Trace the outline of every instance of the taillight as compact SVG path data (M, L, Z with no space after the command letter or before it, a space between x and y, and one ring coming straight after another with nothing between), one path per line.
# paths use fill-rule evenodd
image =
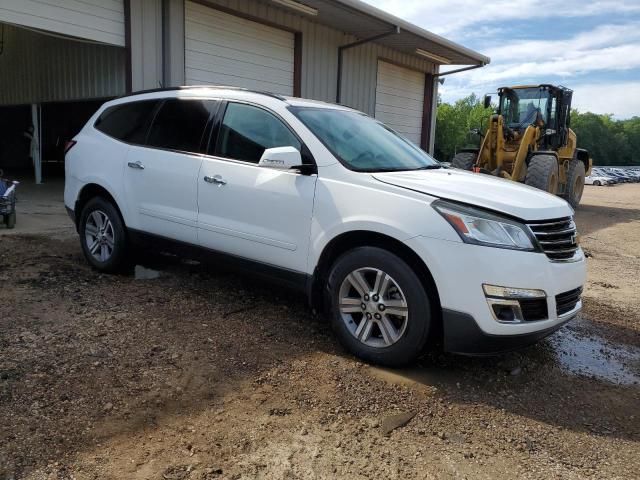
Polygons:
M73 140L72 140L65 142L64 152L65 154L68 153L71 148L76 145L77 141Z

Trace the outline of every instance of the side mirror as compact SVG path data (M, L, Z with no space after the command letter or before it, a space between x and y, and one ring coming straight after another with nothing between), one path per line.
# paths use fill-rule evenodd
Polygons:
M490 107L491 105L491 95L485 95L484 98L484 108L486 109Z
M288 170L294 167L299 167L302 163L302 158L300 153L296 148L289 146L285 147L279 147L266 149L263 154L257 166L281 170Z

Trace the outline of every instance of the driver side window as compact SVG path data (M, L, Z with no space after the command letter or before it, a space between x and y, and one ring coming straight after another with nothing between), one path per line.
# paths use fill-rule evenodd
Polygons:
M229 103L226 110L219 132L215 155L227 158L249 162L257 164L265 150L270 148L292 146L301 152L302 146L300 142L283 122L275 116L261 108L250 105L238 103Z

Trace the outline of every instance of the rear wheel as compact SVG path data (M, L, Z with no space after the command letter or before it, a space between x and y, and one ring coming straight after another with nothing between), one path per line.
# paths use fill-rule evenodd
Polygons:
M563 197L575 209L579 204L584 190L585 176L585 166L583 162L577 159L574 159L569 162L569 166L567 174L567 183Z
M16 221L16 213L15 211L5 216L4 221L5 224L8 229L12 229L15 227Z
M118 212L112 203L101 197L95 197L88 202L83 209L81 214L79 228L80 239L83 252L88 262L98 270L110 273L120 271L125 265L127 245L126 234L123 223Z
M597 180L593 182L593 185L596 186L600 186L601 184L601 182Z
M451 162L453 167L465 170L472 170L474 165L475 165L477 154L472 152L460 152L455 155Z
M552 155L540 154L532 157L529 163L525 180L525 184L545 191L552 194L557 194L558 186L558 162L556 157Z
M360 247L345 253L335 263L330 273L328 293L331 307L331 320L334 331L342 344L355 355L369 362L391 366L399 366L415 360L421 353L426 345L431 321L430 299L416 274L402 259L383 249L375 247Z

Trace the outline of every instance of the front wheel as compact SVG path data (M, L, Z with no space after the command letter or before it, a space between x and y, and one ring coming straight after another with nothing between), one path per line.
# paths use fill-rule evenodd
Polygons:
M366 361L389 366L400 366L415 360L423 351L427 341L431 322L431 301L420 280L411 268L399 257L383 249L375 247L359 247L344 254L335 263L329 276L328 289L332 326L339 340L349 351Z
M558 163L557 158L553 155L539 154L533 156L529 163L525 179L525 184L545 191L552 194L557 194L559 176L558 171Z
M597 181L597 180L593 182L594 187L595 186L599 186L601 185L600 181Z
M98 270L109 273L120 271L125 265L127 250L127 240L124 225L118 212L112 203L101 197L95 197L88 202L83 209L80 218L79 231L82 250L87 261Z

